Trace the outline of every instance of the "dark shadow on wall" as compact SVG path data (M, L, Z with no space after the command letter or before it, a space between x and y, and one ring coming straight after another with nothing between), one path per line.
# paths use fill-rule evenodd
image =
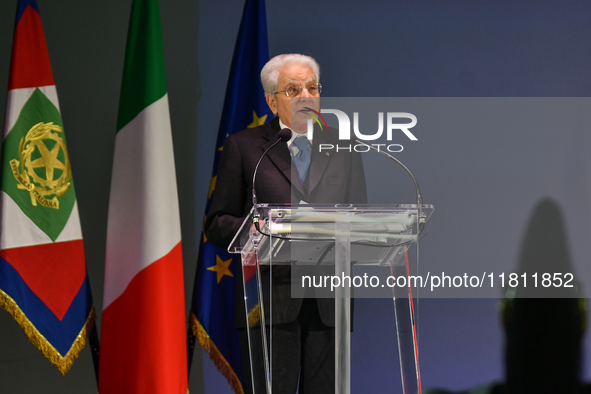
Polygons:
M501 309L505 338L505 378L503 382L490 383L455 394L466 394L591 393L591 384L582 382L583 344L587 317L586 304L581 291L574 279L565 286L563 281L543 279L541 273L571 273L576 277L571 265L566 237L559 207L553 200L545 199L537 205L531 218L522 244L520 260L516 272L520 279L524 273L530 281L508 290ZM451 394L452 392L441 389L427 390L425 394ZM539 273L538 287L530 280L533 273Z

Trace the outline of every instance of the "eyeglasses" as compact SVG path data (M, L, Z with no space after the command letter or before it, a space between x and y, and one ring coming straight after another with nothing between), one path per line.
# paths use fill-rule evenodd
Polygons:
M279 93L285 93L289 97L297 97L302 93L304 86L298 85L289 85L286 89L282 91L278 91L274 93L275 95ZM312 83L305 86L310 96L319 96L322 91L322 85L319 83Z

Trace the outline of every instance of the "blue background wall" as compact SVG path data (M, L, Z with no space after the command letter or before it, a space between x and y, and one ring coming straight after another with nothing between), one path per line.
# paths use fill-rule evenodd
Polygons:
M590 3L579 1L532 1L508 2L426 1L409 3L400 1L303 1L296 2L267 2L270 55L296 51L314 56L320 62L325 96L478 97L583 97L591 91ZM93 2L38 0L61 105L77 189L88 260L88 268L97 310L101 310L106 221L116 117L130 2L111 0ZM242 0L188 2L180 0L161 1L166 62L182 215L187 299L189 303L195 269L196 243L205 205L216 137L232 54L243 6ZM524 130L523 143L534 148L511 155L530 171L519 173L530 177L517 194L515 182L496 182L478 195L481 206L489 206L504 198L503 203L513 207L502 226L495 222L490 233L471 229L475 242L458 242L453 245L459 259L500 252L509 265L517 260L520 239L533 203L544 195L552 195L565 209L565 217L574 263L588 267L591 215L586 203L591 197L591 160L586 158L590 140L569 130L557 130L558 148L546 161L565 165L552 174L529 164L543 161L535 143L539 138L535 130ZM459 389L502 378L503 337L494 299L443 300L423 299L418 302L420 355L424 387L438 386ZM64 378L33 347L6 313L0 313L0 393L97 393L88 349ZM362 363L362 376L353 382L354 391L400 392L391 302L362 300L355 305L358 324L375 320L377 325L356 324L356 362L372 353L371 361ZM417 145L404 159L421 181L426 201L436 204L436 220L422 245L435 257L439 245L447 244L446 226L455 197L448 204L443 197L462 193L464 186L460 181L441 179L440 164L455 158L445 155L445 146L433 154ZM4 107L16 2L4 0L0 3L0 109ZM191 377L191 393L230 393L228 386L198 349ZM487 185L487 178L478 176L481 165L495 181L511 171L475 160L463 166L476 166L467 179ZM465 147L489 144L491 156L499 146L507 147L511 142L475 132ZM591 366L586 366L585 376L591 378ZM587 342L586 355L591 354L591 347Z

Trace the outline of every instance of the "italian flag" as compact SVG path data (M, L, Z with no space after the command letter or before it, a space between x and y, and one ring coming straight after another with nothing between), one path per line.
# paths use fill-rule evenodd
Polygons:
M84 248L70 161L48 52L38 7L35 0L20 0L18 4L12 51L5 125L0 164L2 175L0 197L0 306L13 316L29 338L62 373L66 373L82 349L94 323L94 311L86 271Z
M134 0L131 13L120 101L109 206L99 377L99 390L101 394L118 393L186 393L188 388L184 288L179 210L168 100L165 77L163 47L158 0Z

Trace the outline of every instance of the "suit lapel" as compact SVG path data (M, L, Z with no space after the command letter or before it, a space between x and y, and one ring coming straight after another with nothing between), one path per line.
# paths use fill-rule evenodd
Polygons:
M328 130L320 130L316 127L314 131L311 161L310 170L308 175L309 179L308 189L311 193L321 180L333 153L323 152L319 152L319 144L336 144L331 137Z
M272 149L266 155L281 172L291 183L298 191L304 195L303 187L297 175L292 176L293 167L292 164L291 156L287 147L286 143L280 143ZM263 152L278 140L277 133L280 131L279 120L276 116L270 123L271 127L266 129L266 133L263 133L263 138L265 141L261 147Z

